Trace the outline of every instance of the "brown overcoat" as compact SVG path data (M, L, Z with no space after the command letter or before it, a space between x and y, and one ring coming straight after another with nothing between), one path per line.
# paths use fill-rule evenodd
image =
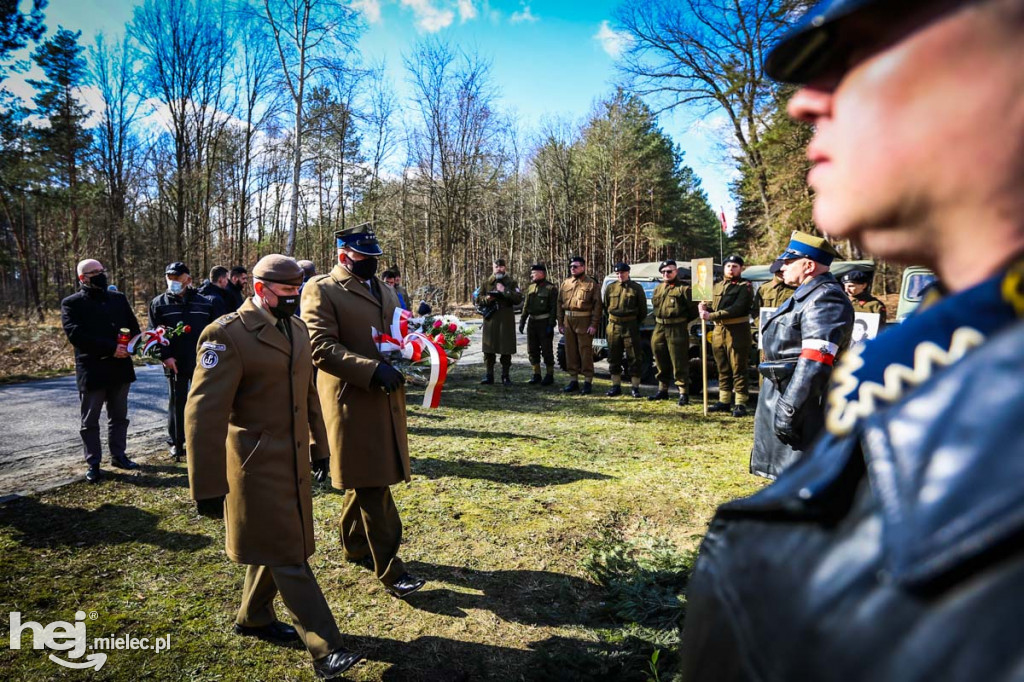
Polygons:
M247 298L237 312L223 316L206 327L200 338L195 373L185 412L185 429L191 497L198 500L225 496L226 551L230 559L239 563L270 566L300 565L315 552L309 461L328 457L326 432L312 375L311 348L304 322L290 317L291 344L276 326L274 317Z
M499 308L482 324L482 352L506 355L516 354L516 324L514 306L522 301L523 295L514 279L510 275L498 280L492 275L477 289L477 296L482 297L489 301L496 301ZM488 293L495 291L499 280L505 290L504 295L492 296Z
M382 358L372 337L372 328L388 332L395 309L399 304L395 290L374 277L382 301L376 299L368 286L336 264L330 273L309 280L304 287L301 302L302 317L308 326L312 344L313 362L319 370L317 385L329 437L332 482L335 488L344 489L388 486L411 478L407 435L405 390L403 386L389 395L380 388L371 385L372 376Z

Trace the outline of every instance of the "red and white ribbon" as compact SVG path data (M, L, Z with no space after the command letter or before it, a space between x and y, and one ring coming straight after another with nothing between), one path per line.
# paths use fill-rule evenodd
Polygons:
M412 363L420 362L425 352L429 359L430 375L425 391L422 407L435 408L439 406L442 389L447 377L449 361L445 350L436 342L428 336L419 332L408 333L399 337L395 333L408 328L408 311L397 309L392 325L392 334L384 334L372 327L372 337L381 352L399 352L402 357Z
M137 345L141 341L143 345L143 354L147 353L156 345L169 346L170 340L165 336L167 332L165 327L161 326L154 329L141 332L131 339L126 348L128 353L134 353Z
M409 336L422 342L430 357L430 378L424 394L422 407L435 408L439 406L442 389L447 377L448 369L448 358L444 349L427 336L419 332L415 332Z

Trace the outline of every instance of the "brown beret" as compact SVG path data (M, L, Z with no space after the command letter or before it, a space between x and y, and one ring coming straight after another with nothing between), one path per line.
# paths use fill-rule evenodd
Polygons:
M278 254L269 254L260 259L254 267L252 273L255 278L266 281L297 286L303 284L304 274L303 269L293 258Z

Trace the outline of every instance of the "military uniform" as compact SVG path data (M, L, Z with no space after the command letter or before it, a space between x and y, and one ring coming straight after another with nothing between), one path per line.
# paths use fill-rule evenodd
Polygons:
M312 375L311 348L305 324L293 315L279 320L248 298L237 312L222 316L203 330L197 354L195 375L185 414L185 423L190 491L202 511L205 505L223 506L226 552L230 560L248 565L236 631L265 629L277 623L272 603L278 591L296 623L299 635L314 659L323 659L341 648L341 634L307 561L315 550L311 488L311 461L328 457L327 436Z
M747 369L750 363L750 351L752 343L750 316L753 306L753 289L749 282L739 279L721 281L715 284L708 319L715 324L711 337L711 345L718 372L719 392L718 405L731 410L734 391L736 406L746 406L749 399L747 384Z
M519 325L521 333L525 328L527 335L529 360L533 369L533 376L529 382L532 384L550 385L553 381L554 358L553 353L553 332L556 321L558 292L554 284L545 279L530 283L525 293L523 310ZM545 376L541 380L540 365L542 356L546 369ZM541 269L536 265L531 269L536 270Z
M496 356L500 356L503 383L510 383L511 356L517 351L516 326L514 306L522 301L523 295L515 280L509 274L499 280L493 274L477 289L476 298L497 305L493 313L484 320L482 332L482 347L485 363L487 383L493 383ZM496 287L500 282L505 292L499 292Z
M776 308L790 298L795 290L795 288L787 285L776 275L772 280L763 284L758 288L754 298L755 304L753 313L756 316L762 308Z
M688 323L697 316L696 308L691 299L690 287L682 284L678 277L672 282L661 282L652 293L653 312L655 324L651 340L652 350L657 371L659 390L651 399L666 398L670 384L674 383L678 390L680 404L688 403L689 357L689 336Z
M584 374L584 392L589 392L594 374L593 343L593 335L587 332L589 328L597 328L600 322L602 308L599 283L588 275L584 274L579 277L571 277L565 280L560 287L557 304L557 315L559 326L564 329L567 371L571 378L567 391L577 390L579 374Z
M640 326L647 315L647 300L645 291L639 283L628 280L626 282L614 281L605 290L603 303L608 315L608 324L606 330L612 388L608 395L618 395L621 391L620 385L623 372L623 355L628 360L628 371L635 397L638 392L641 380L641 355ZM616 272L620 266L625 264L616 265Z
M879 315L879 330L885 325L887 314L887 310L883 302L865 290L860 294L851 298L851 303L856 313L871 313Z

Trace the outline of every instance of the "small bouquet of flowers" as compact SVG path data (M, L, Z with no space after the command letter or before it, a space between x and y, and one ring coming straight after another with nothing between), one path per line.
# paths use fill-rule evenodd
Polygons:
M132 338L128 338L128 329L121 329L118 339L119 345L124 345L126 351L130 354L142 357L148 356L155 357L155 350L157 346L169 346L171 338L183 334L191 333L191 326L180 322L173 329L160 324L156 329L143 331Z
M470 329L462 323L458 317L451 315L429 316L423 319L421 326L422 331L440 346L445 352L448 357L449 366L456 364L461 358L463 352L470 344Z

